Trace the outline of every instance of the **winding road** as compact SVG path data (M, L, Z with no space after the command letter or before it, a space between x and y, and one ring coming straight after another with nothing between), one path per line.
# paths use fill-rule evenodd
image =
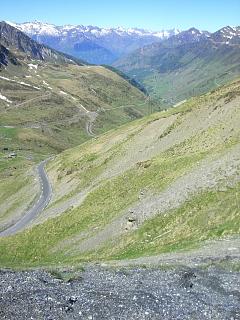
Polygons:
M52 192L51 186L49 181L44 167L48 159L43 161L38 165L37 169L39 180L41 193L40 196L37 201L33 206L32 208L27 211L25 215L13 225L10 227L1 232L0 233L0 237L4 237L12 235L22 230L45 208L49 202L51 198Z

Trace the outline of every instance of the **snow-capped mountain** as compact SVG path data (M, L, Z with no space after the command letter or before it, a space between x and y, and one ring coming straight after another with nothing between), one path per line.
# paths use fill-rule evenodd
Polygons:
M233 27L227 26L213 33L207 31L203 31L193 28L181 32L177 29L164 30L158 31L152 31L136 28L125 28L121 27L113 28L103 28L95 26L71 25L57 26L53 24L34 21L33 22L17 23L10 23L11 25L30 36L33 39L41 43L49 46L55 49L92 63L99 64L112 64L116 61L123 58L133 51L143 47L160 43L165 42L169 45L183 44L191 42L197 42L208 39L214 42L219 42L227 44L240 44L240 27Z
M40 44L32 39L24 33L3 21L4 22L0 22L0 66L17 65L21 65L23 61L27 61L27 59L30 63L32 58L40 61L52 62L60 64L70 63L74 63L81 64L85 62L79 60L65 54L57 51L44 45L45 44Z
M240 26L235 27L227 26L225 27L224 27L219 30L211 35L212 39L213 39L217 42L224 42L228 44L240 44Z
M125 28L121 27L113 28L102 28L95 26L71 25L57 26L53 24L45 23L37 21L32 22L16 23L8 22L8 23L31 36L41 35L50 36L60 36L73 35L77 33L83 33L87 35L92 35L98 37L102 37L111 34L116 34L120 36L127 36L125 35L132 36L132 35L141 37L148 36L153 36L159 38L167 38L172 35L181 32L177 29L166 30L158 31L151 31L143 29L135 28Z
M180 31L176 29L157 31L152 31L136 28L125 28L121 27L113 28L102 28L95 26L71 25L57 26L52 24L36 21L17 24L18 23L7 22L39 42L50 46L56 49L72 55L86 60L92 63L103 64L110 64L121 56L123 56L136 49L152 43L161 41L179 33Z

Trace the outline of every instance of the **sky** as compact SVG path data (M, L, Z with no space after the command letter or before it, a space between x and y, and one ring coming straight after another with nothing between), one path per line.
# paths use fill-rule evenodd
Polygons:
M24 0L1 1L0 20L16 22L23 22L35 20L52 23L57 25L74 24L93 25L103 27L115 27L119 26L126 27L135 27L153 30L171 29L175 27L184 30L194 26L199 29L213 32L227 25L235 26L240 25L240 0L116 0Z

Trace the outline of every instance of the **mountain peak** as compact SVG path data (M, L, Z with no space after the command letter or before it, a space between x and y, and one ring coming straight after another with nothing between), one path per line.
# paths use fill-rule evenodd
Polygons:
M240 44L240 27L238 26L225 26L214 33L212 34L212 38L217 42L222 42L234 44Z
M201 31L198 29L194 27L192 27L185 32L189 32L193 34L201 34Z
M114 27L101 27L90 25L86 26L82 25L76 25L68 24L61 26L57 26L53 24L42 22L36 20L32 22L16 23L9 23L13 26L37 41L58 50L95 64L110 64L121 56L141 47L152 43L161 41L175 35L179 34L179 30L175 28L168 30L153 31L135 27L131 28L127 28L122 26Z
M73 25L69 24L61 26L57 26L53 24L49 23L42 22L35 20L31 22L18 23L8 22L15 27L31 36L36 35L62 36L62 33L67 31L70 33L82 32L85 33L91 33L98 36L98 37L105 36L108 34L117 34L123 36L133 35L140 36L151 36L159 38L166 38L174 34L178 34L180 31L175 28L169 30L153 31L135 27L133 28L127 28L120 26L113 28L107 28L89 25L88 26L78 25Z
M4 21L0 23L0 45L13 53L14 59L20 63L23 59L34 59L42 61L44 60L53 62L62 63L75 63L80 64L81 62L76 59L49 47L43 44L40 44L18 29L12 23L11 25Z

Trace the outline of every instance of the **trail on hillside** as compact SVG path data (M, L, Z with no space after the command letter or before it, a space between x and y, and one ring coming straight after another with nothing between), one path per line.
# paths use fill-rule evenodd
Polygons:
M47 92L47 93L38 96L25 101L14 105L14 107L19 107L27 104L34 101L45 98L51 96L52 93L51 92Z
M162 253L158 255L149 256L145 256L133 259L114 260L106 262L107 265L112 266L124 267L125 266L140 266L144 265L151 266L168 265L172 266L181 265L186 265L190 267L196 267L197 265L201 265L205 263L217 262L218 261L220 262L226 260L233 260L239 261L240 257L240 237L229 237L224 239L210 240L206 241L198 248L186 251L182 251L167 253Z

